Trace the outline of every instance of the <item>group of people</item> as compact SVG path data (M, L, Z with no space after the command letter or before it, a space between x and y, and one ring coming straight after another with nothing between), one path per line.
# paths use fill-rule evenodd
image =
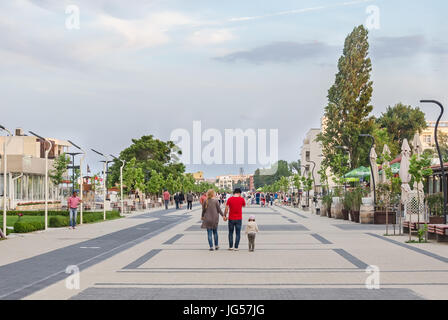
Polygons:
M185 196L181 190L180 192L176 192L173 197L176 207L176 209L182 209L182 205L186 199L187 205L187 210L192 210L193 203L194 199L194 195L191 191L186 194ZM163 193L163 198L165 206L166 211L167 210L171 199L171 195L167 189L165 189Z
M233 196L228 197L225 203L224 213L221 208L221 197L217 197L216 192L212 189L201 196L200 201L202 205L202 214L201 218L202 222L202 228L207 230L207 235L210 251L214 251L219 249L218 229L219 219L220 215L224 221L228 222L228 230L229 250L238 251L240 241L242 225L242 209L246 206L246 202L242 194L241 189L237 188L233 191ZM255 247L255 235L259 231L257 223L255 221L255 216L251 215L247 224L245 232L248 237L249 247L249 251L254 251ZM234 238L234 232L235 234L235 241Z

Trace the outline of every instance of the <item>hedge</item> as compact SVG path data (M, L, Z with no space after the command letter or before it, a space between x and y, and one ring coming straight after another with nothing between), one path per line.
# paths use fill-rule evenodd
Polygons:
M54 217L50 217L49 224L49 226L53 228L69 226L69 217L63 216L52 216ZM92 223L100 221L102 221L104 217L102 212L89 212L83 214L83 223ZM120 218L120 215L118 211L110 211L106 212L106 219L109 220L113 219ZM80 222L80 216L78 212L77 219L77 224L81 223Z
M7 212L8 217L9 216L14 216L20 213L24 215L33 216L44 216L45 212L44 210L33 211L13 210L12 210ZM48 213L49 216L69 216L69 211L67 210L59 210L57 211L53 210L49 210ZM103 211L93 211L95 212L89 211L84 211L84 215L90 213L99 213L103 214ZM79 208L78 210L78 216L79 214Z
M39 222L35 221L31 222L17 221L14 225L14 232L17 233L26 233L35 231L39 230L43 230L45 229L45 225L44 222Z
M69 218L64 216L51 216L49 220L49 227L54 228L60 227L64 227L69 225Z

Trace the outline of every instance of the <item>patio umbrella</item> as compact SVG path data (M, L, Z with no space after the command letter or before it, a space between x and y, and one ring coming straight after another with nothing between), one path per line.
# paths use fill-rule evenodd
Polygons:
M403 203L407 202L409 198L409 192L411 192L409 184L411 177L409 173L410 157L411 152L407 139L404 139L401 150L402 159L401 159L399 175L402 182L401 191L402 189L401 199Z
M382 152L384 161L382 164L382 169L381 182L384 183L390 183L390 182L385 173L384 169L390 167L390 164L388 160L385 159L389 158L391 153L389 147L385 144Z
M347 179L350 178L364 178L370 175L370 169L363 166L360 167L355 169L354 169L343 176Z
M372 147L370 152L370 156L371 170L373 174L374 178L374 182L377 184L379 181L379 175L377 161L377 155L374 147ZM374 187L372 182L371 185L371 191L374 192Z

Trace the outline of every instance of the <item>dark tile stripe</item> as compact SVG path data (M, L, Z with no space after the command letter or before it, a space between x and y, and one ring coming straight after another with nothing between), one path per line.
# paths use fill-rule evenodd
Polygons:
M308 217L298 213L299 212L297 212L285 207L280 207L280 208L285 210L298 216L305 219L308 219Z
M183 237L183 234L178 234L174 236L162 244L172 244L176 241L182 237Z
M440 261L446 263L448 263L448 258L446 257L440 256L434 253L418 248L412 246L386 237L377 234L371 233L367 233L368 235L384 240L402 247L413 251L422 254Z
M124 267L123 269L136 269L140 266L148 261L160 252L163 251L160 249L155 249L151 250L147 253L133 262Z
M359 259L355 257L343 249L333 249L334 253L335 252L357 267L360 269L366 269L368 266L369 265L365 263Z
M310 235L319 241L323 244L332 244L332 242L331 242L318 234L314 234L316 233Z

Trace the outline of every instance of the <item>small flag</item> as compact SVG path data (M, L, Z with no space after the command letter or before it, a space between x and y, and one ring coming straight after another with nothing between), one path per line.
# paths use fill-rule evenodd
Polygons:
M87 173L90 174L91 173L89 165L87 165Z

